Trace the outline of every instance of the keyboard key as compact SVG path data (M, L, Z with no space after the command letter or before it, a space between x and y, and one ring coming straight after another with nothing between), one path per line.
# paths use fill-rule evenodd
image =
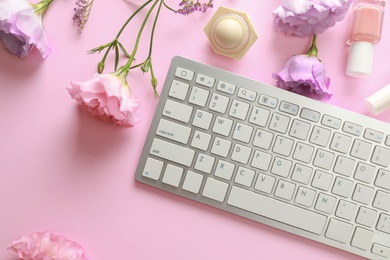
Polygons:
M390 234L390 215L387 215L382 213L380 216L378 223L376 228L379 230L388 234Z
M342 156L339 155L336 160L333 171L340 174L348 177L351 176L354 170L355 166L355 161L352 159Z
M213 145L211 149L211 153L224 157L228 157L227 156L230 150L231 144L231 142L227 140L217 137L215 137Z
M283 115L282 115L278 113L274 113L271 120L269 127L269 129L270 129L283 134L287 132L287 129L289 125L290 119L290 117Z
M269 132L258 129L257 128L253 142L253 145L260 148L267 150L269 150L273 139L273 134Z
M173 80L171 86L169 93L169 96L172 97L176 98L180 100L185 100L189 88L189 84L185 83L175 80Z
M144 170L143 168L142 176L155 180L159 180L161 173L163 165L163 162L160 161L152 158L148 158L145 165Z
M255 172L255 171L243 167L239 167L236 174L235 181L236 183L249 187L251 186L254 178Z
M350 153L351 155L351 156L364 160L368 160L369 156L371 152L372 144L367 142L356 139L354 142L353 146Z
M227 202L228 204L254 213L283 223L289 225L317 234L322 234L327 219L325 216L285 203L263 195L259 194L237 187L233 186Z
M308 189L304 187L300 186L296 194L295 202L299 204L307 207L311 207L313 204L316 193L317 192L311 189Z
M386 189L390 191L390 172L382 169L379 169L375 183L376 186Z
M175 119L182 122L187 123L189 122L192 112L193 108L187 105L179 103L175 101L169 100L167 100L163 110L163 115L170 118Z
M199 131L195 131L192 139L191 146L198 149L205 151L208 149L210 143L211 137L211 135Z
M234 84L226 83L228 82L219 81L217 85L217 90L218 90L231 95L235 93L236 86Z
M390 146L390 135L388 135L386 139L385 144L386 146Z
M193 125L203 129L208 130L210 126L213 116L212 114L201 110L197 110L194 116L193 122L192 123Z
M252 110L251 114L249 118L249 122L259 126L263 127L267 124L270 113L270 111L256 106L254 106Z
M235 144L231 157L232 160L243 164L247 164L249 160L249 158L251 154L252 149L246 146L238 144Z
M332 213L335 207L336 202L336 198L322 193L320 193L317 199L316 206L315 204L315 209L325 213L330 214Z
M194 76L194 72L183 68L177 67L176 71L175 72L175 76L179 78L184 79L188 81L191 81L192 80Z
M197 194L199 193L203 180L204 176L200 174L190 171L188 171L186 175L185 179L182 186L183 190L189 191L189 192Z
M374 243L372 247L372 253L373 253L379 256L386 258L390 258L390 247L385 246L375 243Z
M180 143L185 144L187 143L191 132L191 128L181 125L175 123L164 119L161 119L157 128L156 134L158 135L169 139Z
M232 103L231 108L230 106L229 116L239 119L244 120L247 116L249 108L249 104L237 100L233 100Z
M294 167L291 178L293 180L303 184L308 184L310 179L311 179L312 171L313 171L312 168L296 163Z
M326 147L329 141L331 133L331 131L327 129L318 126L314 126L311 136L309 141L314 144L324 147Z
M259 99L258 103L267 107L274 108L276 108L277 107L278 101L276 98L272 97L262 94Z
M331 149L338 152L346 154L349 150L351 145L352 139L351 137L343 134L335 133L333 136L330 146L330 150Z
M215 80L214 78L210 77L200 74L198 74L196 78L196 83L203 86L211 88L214 86Z
M211 98L210 102L209 107L210 110L218 112L223 114L226 112L229 101L229 98L225 96L218 94L214 93Z
M347 198L351 195L353 189L354 183L351 181L340 177L336 177L332 190L332 193L336 195L338 195L342 197Z
M375 173L376 168L372 166L361 162L359 162L357 166L355 171L354 178L357 180L362 181L366 183L371 183L372 179L373 180Z
M318 189L326 191L329 190L330 187L333 179L333 175L319 170L316 170L315 174L312 181L312 187L318 188Z
M390 162L390 149L384 148L385 147L376 146L374 149L374 151L371 160L372 163L382 166L386 168L389 166Z
M314 149L314 147L300 142L296 145L293 155L293 158L302 162L309 163L311 160L313 155Z
M232 137L233 139L238 140L245 143L248 143L252 135L253 131L253 127L241 123L237 123L234 130Z
M289 134L291 136L297 138L301 140L306 140L309 134L309 133L311 126L309 123L296 119L294 119Z
M255 101L257 94L256 92L243 88L239 88L237 96L246 100L251 101Z
M271 173L284 177L288 177L290 170L292 166L292 162L279 157L275 157L271 170Z
M295 184L283 180L279 180L278 183L277 188L276 186L275 196L286 200L291 200L294 192L295 190Z
M259 173L256 184L255 185L255 189L262 192L269 194L272 192L275 181L275 178L266 174L260 173Z
M355 190L352 197L353 200L367 205L368 204L371 202L374 194L374 189L368 186L363 185L361 184L357 184L355 188Z
M198 106L204 107L205 106L209 95L209 91L197 87L193 87L190 95L188 101L189 103L194 104Z
M333 117L329 115L324 115L321 122L324 126L327 126L335 129L339 129L341 126L342 121L339 118Z
M279 109L280 111L293 115L297 115L299 108L299 106L295 104L290 103L285 101L281 101Z
M353 236L351 243L351 245L357 248L365 250L369 250L372 244L373 240L372 241L373 236L373 232L369 230L361 228L362 227L357 227Z
M277 136L277 137L274 144L273 151L275 153L286 156L286 157L290 155L292 148L294 144L294 141L291 139L280 136Z
M264 171L267 171L269 167L272 157L272 155L267 153L266 153L256 150L254 153L253 160L252 158L251 166Z
M337 216L343 219L350 221L354 219L357 209L357 205L344 200L340 200L337 207L335 214Z
M331 219L328 226L325 236L336 241L340 242L345 244L349 242L351 238L353 230L353 225L350 224L336 219Z
M163 183L168 184L175 187L178 187L180 183L183 173L183 169L179 167L169 164L168 164L164 173L164 175L162 181Z
M199 153L196 161L195 164L194 168L199 171L206 173L211 173L215 160L215 158L207 155L205 154Z
M308 120L312 122L318 122L320 117L320 113L307 108L302 108L300 115L301 118Z
M376 222L377 218L377 211L364 207L360 207L358 214L356 218L356 222L359 224L363 225L370 228L373 227Z
M364 133L364 138L381 144L384 139L384 134L381 132L373 130L374 129L366 129Z
M233 123L233 121L229 119L223 117L217 116L216 121L215 119L214 125L212 131L216 133L220 134L224 136L229 136Z
M153 141L150 151L150 155L151 154L157 157L158 157L187 166L191 166L195 152L194 151L168 142L155 138Z
M226 180L231 180L235 167L235 165L229 162L223 161L224 160L219 160L216 167L214 174L216 176L222 178Z
M228 186L228 184L218 180L211 178L207 178L202 194L204 196L217 201L222 202L224 201L227 192Z
M333 164L334 156L334 154L321 149L318 149L316 155L312 164L323 169L328 170L330 169Z
M363 127L359 125L349 122L345 122L342 130L347 133L357 136L359 136L361 135L363 131Z
M378 190L375 197L373 204L374 207L376 208L390 212L390 194L380 190Z

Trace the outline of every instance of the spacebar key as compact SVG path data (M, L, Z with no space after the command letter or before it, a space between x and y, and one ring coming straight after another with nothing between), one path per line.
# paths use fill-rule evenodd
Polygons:
M327 220L327 217L283 202L275 199L240 188L233 186L227 202L228 204L242 209L265 217L292 226L317 234L322 234L324 228Z
M155 138L153 141L150 151L150 154L154 155L161 158L165 159L187 166L191 166L195 152L193 150L183 147Z

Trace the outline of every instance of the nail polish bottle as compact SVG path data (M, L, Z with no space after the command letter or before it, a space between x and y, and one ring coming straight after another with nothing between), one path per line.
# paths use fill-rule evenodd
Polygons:
M374 57L374 46L380 41L383 21L385 1L383 0L356 0L352 8L352 28L350 38L347 44L350 44L350 48L347 68L346 75L353 77L363 77L371 75L371 70Z

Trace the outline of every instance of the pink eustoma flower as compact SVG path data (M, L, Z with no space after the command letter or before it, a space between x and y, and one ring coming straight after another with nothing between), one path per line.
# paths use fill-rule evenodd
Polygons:
M281 5L273 12L274 20L274 25L277 31L283 32L289 35L300 37L308 37L313 35L322 33L327 29L333 26L339 21L343 20L350 6L353 2L353 0L281 0Z
M51 51L46 39L45 32L43 27L41 15L37 14L33 5L23 0L0 0L0 38L3 42L5 47L12 53L22 58L26 57L35 46L39 50L43 58L47 57Z
M85 250L78 244L62 236L58 236L49 231L43 232L36 232L30 235L23 236L13 242L7 249L14 251L17 255L19 260L52 260L56 259L61 260L87 260L85 254Z
M81 106L86 109L94 116L102 120L112 122L123 127L132 127L140 121L134 116L134 112L139 108L139 100L135 98L125 80L114 74L95 74L95 77L90 80L83 82L71 82L71 87L67 87L67 89L72 98L78 101Z
M330 80L326 75L325 67L323 63L319 61L317 57L305 55L297 55L289 59L281 72L277 73L273 73L273 78L277 79L277 86L283 89L315 99L324 101L330 99L332 95L329 90Z

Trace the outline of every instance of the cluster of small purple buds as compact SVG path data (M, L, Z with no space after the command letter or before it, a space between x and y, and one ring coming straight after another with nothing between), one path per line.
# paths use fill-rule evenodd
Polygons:
M89 16L92 5L92 4L94 0L76 0L75 4L76 6L74 9L75 13L73 17L73 20L75 20L79 29L80 33L82 32L87 21Z
M213 7L213 0L209 0L208 3L200 3L199 0L197 0L194 4L194 1L190 0L182 0L182 1L179 5L181 8L175 12L185 15L188 15L196 11L206 12L206 10Z

